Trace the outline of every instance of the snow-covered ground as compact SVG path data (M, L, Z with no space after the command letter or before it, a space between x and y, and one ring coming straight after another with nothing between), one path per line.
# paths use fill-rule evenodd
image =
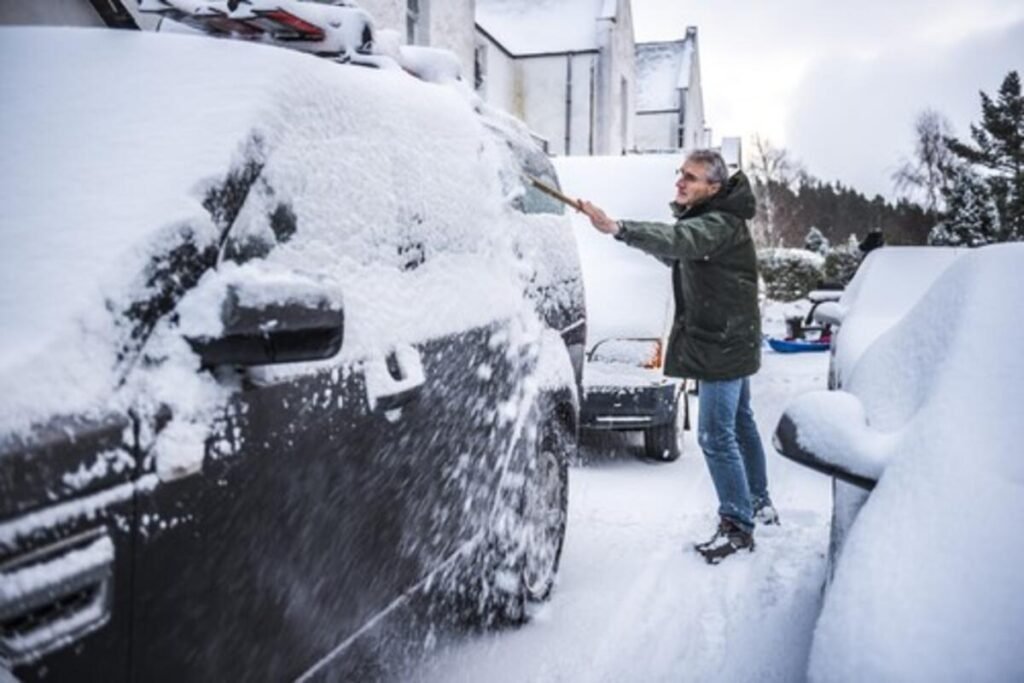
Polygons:
M829 479L783 459L767 446L782 408L795 395L825 386L828 359L826 354L780 355L765 349L763 366L753 383L755 412L768 452L770 487L782 519L781 527L756 530L757 550L751 555L732 558L719 566L708 566L690 546L709 535L716 522L716 499L693 431L687 434L685 455L673 464L652 464L643 460L640 436L615 434L584 440L584 465L571 469L569 525L558 586L551 600L523 628L482 635L468 635L444 645L402 677L407 680L428 682L491 681L798 681L804 678L814 624L820 608L831 500Z

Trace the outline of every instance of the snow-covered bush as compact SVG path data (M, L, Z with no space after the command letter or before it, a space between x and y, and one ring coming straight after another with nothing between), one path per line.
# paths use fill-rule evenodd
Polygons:
M804 241L804 249L825 256L828 252L830 248L830 242L817 227L812 226L809 230Z
M801 298L816 287L823 277L825 260L822 256L803 249L778 248L758 250L759 271L765 282L768 298L779 301L793 301Z
M862 259L862 255L856 247L848 244L829 250L824 256L824 279L828 282L846 286L854 276Z

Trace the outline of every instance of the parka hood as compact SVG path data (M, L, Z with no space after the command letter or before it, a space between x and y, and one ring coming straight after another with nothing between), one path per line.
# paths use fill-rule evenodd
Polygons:
M676 218L680 218L698 215L714 210L732 214L741 219L746 220L752 219L756 212L756 202L752 187L747 177L742 171L738 171L729 178L726 183L718 192L705 202L689 208L673 202L670 205Z

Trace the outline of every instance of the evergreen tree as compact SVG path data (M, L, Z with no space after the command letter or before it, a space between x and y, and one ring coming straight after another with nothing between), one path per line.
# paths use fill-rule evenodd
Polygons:
M827 182L817 179L789 157L785 150L775 148L762 139L756 139L754 158L748 167L758 206L757 214L751 222L751 231L758 246L804 247L809 226L814 226L831 245L841 245L851 233L864 232L872 228L881 228L890 244L925 245L929 231L936 223L921 206L904 198L892 205L879 195L870 200L861 193L838 182Z
M968 166L961 166L954 172L949 190L944 193L947 206L946 218L929 233L929 244L938 245L977 247L994 242L1001 241L1000 217L988 183Z
M980 125L971 125L972 145L952 138L948 140L950 149L964 161L983 170L985 183L998 212L1001 229L997 240L1024 240L1024 102L1019 74L1012 70L1005 78L995 100L981 91L982 120ZM978 187L962 190L952 187L951 192L975 193Z

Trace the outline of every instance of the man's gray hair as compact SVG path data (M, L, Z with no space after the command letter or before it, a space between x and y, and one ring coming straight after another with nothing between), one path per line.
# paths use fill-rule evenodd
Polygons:
M723 158L718 152L710 149L699 149L689 152L686 158L686 162L698 162L704 165L707 171L707 180L709 183L722 185L728 180L729 175L727 167Z

